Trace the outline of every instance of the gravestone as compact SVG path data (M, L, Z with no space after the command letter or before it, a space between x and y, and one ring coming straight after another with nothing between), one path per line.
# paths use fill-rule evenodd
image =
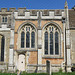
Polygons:
M51 75L51 65L50 61L47 60L46 63L46 72Z

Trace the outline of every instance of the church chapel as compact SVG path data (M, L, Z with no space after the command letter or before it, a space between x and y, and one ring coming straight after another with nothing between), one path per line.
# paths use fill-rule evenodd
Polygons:
M11 72L15 72L16 70L25 71L31 73L36 71L37 69L37 72L46 72L46 62L47 60L50 61L51 65L51 71L54 72L58 72L61 67L64 72L65 70L65 65L69 73L71 71L71 67L74 63L75 65L75 8L73 9L68 9L68 5L66 0L64 9L58 9L52 10L48 9L39 9L41 10L34 9L18 8L16 11L16 8L10 8L8 11L7 8L1 8L0 13L0 70L7 70Z

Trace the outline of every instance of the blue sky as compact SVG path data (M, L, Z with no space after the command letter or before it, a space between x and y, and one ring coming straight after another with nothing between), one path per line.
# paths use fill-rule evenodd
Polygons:
M64 9L64 6L65 0L0 0L0 8L4 8L5 7L9 9L11 7L15 7L16 9L20 7L26 7L28 9ZM75 4L75 0L67 0L68 2L69 9L71 9Z

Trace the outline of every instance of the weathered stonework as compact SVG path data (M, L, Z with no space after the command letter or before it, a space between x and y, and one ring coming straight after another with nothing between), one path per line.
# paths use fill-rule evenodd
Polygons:
M68 66L67 71L69 71L70 73L71 64L75 64L75 53L74 49L75 39L74 41L75 33L75 29L74 27L75 23L73 21L75 18L73 18L74 14L74 10L72 9L70 9L69 11L68 6L65 5L65 9L59 10L28 10L25 8L19 8L17 11L16 8L10 8L9 11L5 8L2 8L0 12L0 60L1 58L1 37L4 36L5 38L4 56L4 61L0 61L0 66L4 68L3 69L6 67L6 70L8 67L8 71L9 71L13 72L17 70L17 69L20 70L28 72L46 72L46 62L48 59L51 63L51 71L53 72L57 72L61 67L64 71L65 69L65 65L67 65ZM53 33L53 52L54 54L52 56L49 52L50 52L49 46L48 49L48 53L46 56L45 51L45 32L48 32L48 46L50 45L50 40L49 36L50 32L52 29L50 30L50 26L52 28L52 27L54 28ZM59 54L55 54L55 34L56 31L59 32L59 37L58 35L59 41ZM33 45L35 44L35 47L32 47L32 38L33 36L31 34L33 31L35 34L35 41ZM30 34L30 37L29 40L26 40L27 32L31 33ZM26 42L30 41L30 45L27 49L26 44L27 44ZM3 22L3 17L7 17L7 22ZM23 38L24 40L23 45L24 43L24 48L21 47L21 45ZM24 39L23 36L21 38L21 33L24 32L25 34ZM73 10L73 15L72 13ZM67 18L67 22L66 20ZM72 23L72 27L71 25ZM70 56L71 54L71 58ZM6 66L7 65L7 68Z

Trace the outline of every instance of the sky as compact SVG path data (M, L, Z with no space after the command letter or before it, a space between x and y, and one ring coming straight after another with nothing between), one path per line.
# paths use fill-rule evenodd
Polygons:
M0 9L3 8L9 8L7 9L15 7L17 9L21 7L26 7L26 9L64 9L65 0L0 0ZM67 0L69 9L71 9L75 4L75 0Z

